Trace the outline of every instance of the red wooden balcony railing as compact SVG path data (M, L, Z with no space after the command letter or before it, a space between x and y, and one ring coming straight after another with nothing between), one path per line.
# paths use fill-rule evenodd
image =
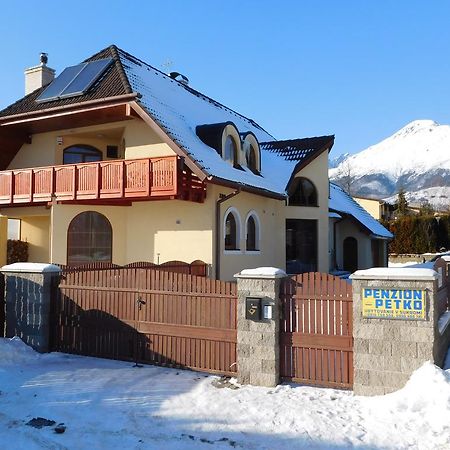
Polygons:
M154 197L176 196L178 192L177 179L177 156L169 157L104 161L98 162L0 171L0 205L30 204L48 202L54 198L57 201L74 201L110 199L144 199Z

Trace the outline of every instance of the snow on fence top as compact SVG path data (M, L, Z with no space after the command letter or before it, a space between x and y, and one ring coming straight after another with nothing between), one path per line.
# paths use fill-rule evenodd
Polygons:
M263 277L272 278L281 278L287 276L286 272L281 269L272 267L258 267L260 268L248 269L244 269L239 273L234 275L235 277L242 278L247 278L258 277L265 278Z
M11 272L32 273L57 272L61 271L60 267L56 265L47 263L38 263L18 262L20 263L15 263L3 266L0 270L2 272Z
M437 279L438 275L435 270L428 268L407 266L407 267L374 268L363 270L359 270L349 276L352 279L372 279L395 280L430 280Z

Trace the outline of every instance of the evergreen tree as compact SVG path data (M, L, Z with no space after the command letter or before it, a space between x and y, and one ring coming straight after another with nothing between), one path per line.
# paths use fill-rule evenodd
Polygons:
M397 213L398 217L402 217L406 215L407 215L408 205L408 203L405 194L405 190L402 188L400 188L397 197Z

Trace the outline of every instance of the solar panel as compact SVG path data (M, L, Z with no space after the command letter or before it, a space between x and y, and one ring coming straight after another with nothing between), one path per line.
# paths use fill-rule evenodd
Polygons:
M71 96L81 95L89 89L112 62L112 58L93 61L86 64L81 71L71 82L63 91L60 95L61 98Z
M112 58L108 58L72 66L67 68L54 80L50 84L36 100L38 102L45 102L84 94L98 79L104 72L112 62Z
M45 101L49 101L58 99L61 93L71 82L83 68L86 64L81 64L65 68L61 74L57 78L53 80L36 100L38 102Z

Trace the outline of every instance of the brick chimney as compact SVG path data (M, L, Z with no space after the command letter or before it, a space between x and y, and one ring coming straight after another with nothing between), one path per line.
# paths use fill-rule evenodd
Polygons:
M40 88L50 83L54 79L55 75L55 70L48 67L47 65L48 59L48 55L45 53L40 53L40 64L37 66L29 68L25 70L25 96Z

